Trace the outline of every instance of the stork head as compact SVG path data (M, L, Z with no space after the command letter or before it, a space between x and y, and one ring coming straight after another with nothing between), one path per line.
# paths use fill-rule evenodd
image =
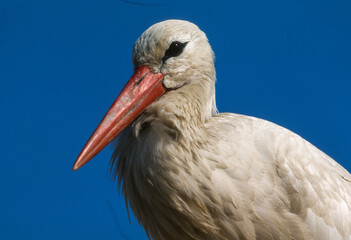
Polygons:
M151 104L159 98L163 98L164 93L177 91L187 85L207 85L212 91L215 80L214 59L214 55L206 36L197 26L187 21L175 20L168 20L154 25L147 29L135 43L133 49L133 55L134 73L108 111L103 119L86 144L74 164L73 169L76 170L93 158L97 154L115 138L147 108Z
M168 20L156 24L147 29L136 42L133 48L133 62L135 70L144 65L151 67L153 72L164 74L163 85L167 90L173 90L197 80L204 80L195 76L206 73L214 75L214 66L213 61L214 55L206 36L195 24L186 21L178 20Z

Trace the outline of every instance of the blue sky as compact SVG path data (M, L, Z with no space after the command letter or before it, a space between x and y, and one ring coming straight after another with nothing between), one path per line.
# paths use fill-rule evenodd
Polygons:
M217 104L220 112L235 112L264 118L290 129L305 138L351 171L351 2L347 0L243 1L233 1L139 0L157 6L146 6L128 3L120 0L58 1L36 1L0 0L0 102L1 110L0 221L0 239L148 239L133 216L129 224L123 196L118 196L116 184L108 178L107 173L111 150L108 146L92 161L77 172L71 170L74 161L84 144L132 73L131 50L134 42L145 29L158 21L177 18L192 21L205 31L216 54L217 82Z

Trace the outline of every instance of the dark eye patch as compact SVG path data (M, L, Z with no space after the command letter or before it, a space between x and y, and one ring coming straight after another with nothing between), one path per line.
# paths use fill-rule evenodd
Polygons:
M166 51L164 57L162 59L163 63L164 62L168 59L172 57L176 57L180 55L183 51L188 42L183 43L176 41L175 41L171 43L169 47Z

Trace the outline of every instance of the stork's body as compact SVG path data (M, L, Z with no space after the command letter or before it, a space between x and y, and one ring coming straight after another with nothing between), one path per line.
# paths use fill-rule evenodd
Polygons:
M162 75L162 84L166 93L160 93L159 99L152 102L134 121L122 134L118 140L112 160L113 170L122 186L126 199L135 215L153 239L290 239L351 240L351 175L333 160L302 138L286 129L264 120L236 114L220 114L216 112L214 88L215 76L212 51L205 35L193 24L182 21L166 21L153 26L140 37L134 47L133 60L136 71L142 66L152 67L152 72ZM105 126L110 118L109 112L101 124ZM179 50L171 48L174 42L178 43ZM135 84L140 84L147 72ZM86 157L79 157L78 163Z

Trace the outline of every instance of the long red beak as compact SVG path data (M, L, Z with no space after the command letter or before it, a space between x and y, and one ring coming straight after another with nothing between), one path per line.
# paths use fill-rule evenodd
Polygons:
M149 105L165 93L165 89L162 84L164 74L159 73L155 74L151 72L151 68L146 66L141 66L136 70L110 108L90 138L85 145L75 162L72 170L77 170L85 164L95 156L115 138L146 109L148 105Z

